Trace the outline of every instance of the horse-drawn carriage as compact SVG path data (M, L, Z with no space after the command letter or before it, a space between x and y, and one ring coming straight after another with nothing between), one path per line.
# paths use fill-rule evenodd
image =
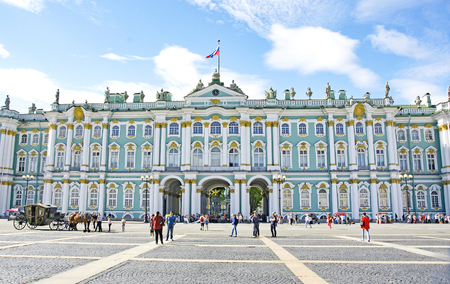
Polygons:
M51 230L65 229L64 215L57 211L58 208L55 206L39 204L30 204L24 206L24 212L17 215L13 222L13 226L18 230L22 230L26 226L32 229L36 228L37 226L41 226L48 225Z

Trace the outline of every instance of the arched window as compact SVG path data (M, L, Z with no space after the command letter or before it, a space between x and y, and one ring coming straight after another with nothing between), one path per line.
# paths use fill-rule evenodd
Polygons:
M307 207L308 209L310 206L310 191L308 190L301 190L300 199L301 197L301 207L303 208Z
M193 134L203 134L203 124L199 122L195 122L193 126Z
M59 208L60 206L61 208L62 202L62 192L60 188L58 188L54 191L53 204Z
M221 152L219 148L217 147L215 147L211 149L211 166L214 167L219 167L221 166L220 161Z
M151 136L152 134L152 126L150 125L146 125L144 129L144 136Z
M58 137L62 137L61 138L66 136L66 128L65 126L61 126L59 129Z
M289 188L285 188L283 192L283 208L292 208L292 193L290 189Z
M289 124L285 123L283 124L282 125L281 130L282 134L287 135L291 134L290 133Z
M254 153L254 160L253 158L254 165L252 166L257 167L264 167L264 153L262 148L258 147L259 148L255 148Z
M197 148L193 150L193 166L196 167L202 167L203 165L203 152L202 150Z
M439 195L437 191L435 190L434 189L431 193L431 206L434 208L440 208Z
M97 125L97 126L94 127L93 136L96 137L100 137L101 135L101 127Z
M362 188L359 193L360 207L361 208L365 208L369 207L369 192L366 188Z
M115 137L119 136L119 130L120 130L119 126L116 125L112 127L112 133L111 131L112 135L111 133L112 136L117 136Z
M379 191L379 206L382 207L388 207L388 194L386 189L382 188Z
M216 121L216 122L211 123L210 130L212 135L213 134L221 134L221 125L220 123Z
M129 188L124 190L124 207L127 208L132 208L133 206L133 190Z
M419 131L417 130L412 130L411 133L411 140L416 141L420 140L419 139Z
M142 191L141 198L141 207L145 209L147 206L148 208L150 197L150 190L148 188L144 188Z
M346 189L340 189L339 192L339 204L340 208L344 208L342 207L348 208L348 193Z
M366 153L365 149L361 148L360 147L357 151L357 162L359 167L363 167L366 166Z
M94 188L90 191L89 196L89 206L97 207L98 203L98 190L95 188Z
M111 188L108 193L108 207L116 207L117 205L117 190L115 188Z
M29 204L33 204L34 202L34 198L35 194L34 187L33 189L29 189L27 192L26 204L28 205Z
M128 135L126 136L129 136L134 137L136 134L136 129L134 125L132 125L128 127Z
M229 134L238 134L239 132L239 126L237 122L231 122L229 125Z
M328 198L327 191L324 189L320 189L319 192L318 197L319 203L319 207L328 207Z
M79 201L79 192L78 188L73 188L70 193L70 206L73 207L78 207Z
M381 123L375 123L374 130L375 134L382 134L383 132L382 126Z
M356 125L356 133L359 134L364 134L364 128L362 123L361 122L357 122Z
M430 141L430 140L434 140L433 137L433 135L432 130L428 129L426 130L425 131L425 140Z
M403 130L398 130L397 133L397 140L400 141L405 141L406 139L405 135L405 131Z
M39 142L39 134L33 134L32 139L32 144L37 145Z
M255 122L253 126L253 134L263 134L263 124L260 122Z
M317 124L316 125L316 134L319 135L323 135L324 133L324 128L323 124L319 123Z
M21 140L20 144L27 144L28 140L28 136L27 134L23 134L22 133Z
M16 189L14 197L14 205L17 206L21 206L22 204L22 189Z
M77 150L73 152L73 156L72 165L74 167L81 167L81 151Z
M426 202L425 193L422 191L418 191L417 194L417 207L420 208L426 208Z
M170 149L169 152L168 157L169 155L168 163L168 167L179 167L179 153L178 149L174 148Z
M344 128L342 123L338 123L337 125L336 123L336 134L344 134Z
M78 137L82 137L83 135L83 127L82 125L78 125L76 128L75 132L75 136Z
M307 134L307 130L306 125L305 123L300 123L299 126L299 135L305 135Z
M229 150L229 166L232 167L238 167L239 165L239 154L237 149L233 148Z
M179 125L176 123L171 123L169 129L169 134L172 135L179 135Z

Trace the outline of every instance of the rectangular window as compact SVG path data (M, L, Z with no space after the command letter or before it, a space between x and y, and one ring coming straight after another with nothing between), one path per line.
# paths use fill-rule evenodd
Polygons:
M92 163L91 168L97 168L97 170L100 166L100 152L96 151L94 152L92 152Z
M413 158L414 168L415 171L420 171L422 170L421 159L421 154L413 154Z
M385 149L377 149L376 151L377 167L385 167L384 150Z
M57 152L56 163L56 168L63 168L64 166L64 157L65 153L63 151L59 151Z
M151 166L151 152L147 151L144 151L143 154L143 168L150 168Z
M46 156L42 156L40 168L40 171L41 173L45 171L44 170L46 165Z
M436 170L436 164L435 155L430 153L427 154L428 165L428 169L429 171L433 171Z
M18 162L18 171L21 172L25 172L25 159L27 158L23 157L19 157Z
M343 150L337 150L337 166L340 167L346 167L345 158L345 151Z
M303 208L305 207L309 208L310 206L310 198L309 200L310 195L308 190L302 190L301 193L301 207Z
M290 151L288 150L283 150L282 153L282 167L291 167L290 160Z
M304 168L308 167L308 151L306 150L300 150L299 153L300 164L300 168Z
M407 160L407 155L405 154L399 154L399 160L400 166L400 170L405 171L409 170L408 169Z
M117 169L118 167L119 152L115 151L114 152L110 152L110 168L114 168Z
M38 172L37 171L37 156L30 156L30 159L29 172L34 173Z
M432 192L431 197L431 203L433 208L437 208L440 207L439 204L439 198L437 194L438 193L434 194Z
M127 154L127 162L126 167L129 168L134 168L135 160L135 153L132 151L128 151Z
M319 168L327 166L325 164L325 151L323 150L318 150L317 153L317 167Z

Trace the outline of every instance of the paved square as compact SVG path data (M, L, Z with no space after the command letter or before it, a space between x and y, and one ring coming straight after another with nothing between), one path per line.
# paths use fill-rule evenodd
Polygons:
M446 224L371 224L371 242L362 242L359 226L336 225L330 230L326 225L315 225L312 229L301 226L279 225L277 238L271 238L269 224L261 224L261 238L252 238L252 225L242 224L238 226L238 237L228 237L232 227L228 224L210 224L210 231L200 231L198 224L176 224L173 241L168 241L156 246L154 239L150 238L148 225L140 222L127 222L126 232L121 232L117 221L111 233L72 231L51 231L46 228L15 230L10 222L0 219L0 250L1 264L0 283L198 283L450 283L450 226Z

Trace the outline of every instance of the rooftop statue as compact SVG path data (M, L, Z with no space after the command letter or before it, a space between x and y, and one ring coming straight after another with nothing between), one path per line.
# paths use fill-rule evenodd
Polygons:
M331 99L331 88L328 82L325 89L326 99Z
M308 97L308 99L311 99L311 97L313 93L314 92L312 92L310 87L308 87L306 94Z
M200 79L197 85L189 94L191 94L200 90L204 88L204 84L202 83L201 79Z
M166 91L165 92L162 88L160 93L157 91L156 97L158 101L171 101L172 99L172 94L170 92Z
M449 85L447 91L448 101L450 101L450 87Z
M89 109L89 105L87 100L85 100L85 102L84 106L85 110L88 110Z
M421 101L420 96L417 96L416 100L415 101L415 105L416 103L417 107L420 107L422 100Z
M270 87L269 91L265 91L266 100L267 99L276 99L276 95L277 91L275 91L271 88L273 87Z
M34 114L36 110L35 102L34 104L33 102L31 107L29 107L29 114Z
M291 97L292 101L293 100L296 93L297 92L295 92L293 87L291 87L291 89L289 93Z
M54 104L59 104L59 99L60 93L58 88L57 91L55 95L55 100Z
M126 90L123 95L124 100L125 104L129 96L128 95Z
M243 92L237 85L237 83L236 85L233 79L232 82L233 83L231 83L229 88L232 90L234 90L238 92L243 94Z
M370 99L370 95L372 95L368 92L366 92L364 96L364 100L366 100L366 101Z
M390 89L388 82L386 82L385 89L385 97L383 98L388 98L389 97L389 93Z
M142 90L141 90L139 98L140 98L140 102L143 102L145 97L145 96Z
M107 87L105 93L105 99L104 103L109 103L110 99L110 92L109 87Z
M7 95L5 101L5 106L1 109L4 109L9 110L10 108L10 100L9 95Z

